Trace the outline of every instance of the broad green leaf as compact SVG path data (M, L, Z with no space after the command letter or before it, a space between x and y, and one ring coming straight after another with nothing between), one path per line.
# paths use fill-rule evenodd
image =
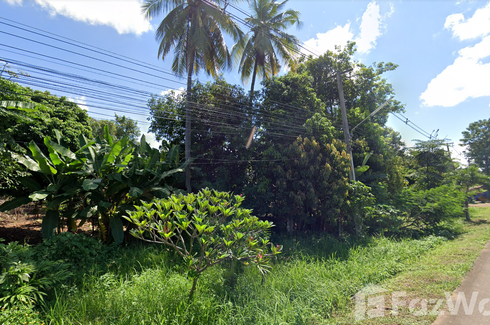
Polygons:
M129 139L127 136L125 136L114 144L111 144L111 149L109 153L104 158L103 165L107 164L111 164L115 162L116 158L119 157L120 153L121 153L128 143Z
M141 153L145 153L151 150L151 148L146 141L146 136L143 134L141 137L140 141L140 145L139 152Z
M58 144L61 144L62 138L62 133L58 130L56 129L54 130L55 134Z
M52 237L54 229L58 226L59 218L59 213L58 211L48 210L45 217L43 219L41 229L42 235L44 239L48 239L48 238Z
M38 191L42 189L41 185L36 181L31 178L25 177L23 177L19 179L19 182L24 186L28 188L33 191Z
M160 159L160 152L156 149L151 148L151 154L150 159L147 159L147 161L145 165L145 168L149 170L153 170Z
M5 202L1 205L0 206L0 212L3 212L11 210L28 203L32 201L30 198L26 197L19 197Z
M89 142L86 137L82 134L80 134L79 137L79 143L80 147L79 151L84 149L84 148Z
M47 205L47 208L50 209L58 209L61 204L65 201L69 199L69 197L63 196L58 196L51 200L49 201Z
M20 163L32 171L37 172L41 171L41 170L38 163L30 158L30 157L20 155L16 153L12 152L11 155L14 160Z
M104 127L104 137L107 142L112 146L113 144L113 140L110 134L109 133L108 127L106 124Z
M49 192L56 192L58 191L60 187L59 185L51 184L45 189Z
M73 160L76 160L76 156L72 151L65 147L57 143L50 140L49 143L52 148L56 151L63 156Z
M131 187L129 191L129 196L134 197L140 197L144 192L143 190L137 187Z
M50 152L49 155L49 157L52 163L56 166L61 165L63 162L60 158L56 152Z
M124 233L123 224L121 218L117 217L114 217L110 219L110 226L112 234L113 237L116 244L119 244L123 242L124 238Z
M99 178L97 179L85 179L83 182L83 188L85 191L94 190L98 188L102 180L103 179Z
M45 199L50 193L46 191L39 191L35 192L30 195L29 196L30 199L35 202L38 201Z
M0 106L8 109L19 110L29 112L35 112L37 104L31 102L11 101L0 101Z
M47 158L42 152L34 141L29 142L29 147L35 160L37 161L42 172L46 175L53 175L57 173L57 170L50 165Z

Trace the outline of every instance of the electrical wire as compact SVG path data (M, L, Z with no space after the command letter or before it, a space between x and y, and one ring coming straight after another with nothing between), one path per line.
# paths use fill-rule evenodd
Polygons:
M83 46L54 37L49 36L10 24L0 21L0 23L18 29L61 42L87 50L121 60L125 62L134 63L126 59L118 58L116 53L115 53L97 48L101 51L94 50L89 48L90 45L70 39L72 41L87 45L87 46ZM0 31L2 33L47 46L74 54L79 55L123 68L142 73L141 71L104 60L75 52L42 42L3 31ZM75 65L93 69L113 75L115 74L106 70L98 69L69 61L53 57L40 54L10 46L1 43L0 46L4 46L22 51L26 51L33 54L58 60ZM393 113L396 117L413 129L424 136L430 138L433 136L409 120L405 118L405 122L398 116ZM61 38L65 38L58 35L44 31L34 27L19 23L1 16L0 19L6 20L21 25L60 37ZM231 4L230 5L231 7L249 17L251 16L241 9ZM249 27L253 26L244 20L237 16L232 14L239 21ZM285 105L279 108L288 107L303 112L305 111L293 106L289 106L284 103L278 103L281 105ZM174 80L151 74L150 75L169 81L175 82ZM116 75L134 80L135 78L128 77L117 73ZM150 68L145 64L136 64L145 68ZM165 88L171 89L174 87L162 86ZM147 84L149 83L143 80L138 80ZM102 51L104 51L112 54L103 53ZM313 55L317 54L310 51ZM180 84L185 85L182 81ZM124 57L133 60L131 58ZM156 86L157 84L152 83ZM285 123L283 126L286 127ZM170 74L172 73L164 72Z

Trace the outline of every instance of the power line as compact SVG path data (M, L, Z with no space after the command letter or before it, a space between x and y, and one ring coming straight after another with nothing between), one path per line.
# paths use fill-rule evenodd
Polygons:
M1 22L0 23L6 25L35 34L67 44L88 50L97 53L117 59L132 64L143 67L149 69L155 70L156 69L164 73L177 77L181 79L186 79L179 76L160 67L142 61L109 51L75 40L68 38L37 28L14 21L0 16L0 20L1 19L12 22L19 25L27 27L32 29L41 31L46 34L53 35L59 37L59 38L49 36L16 26L7 23ZM85 45L84 47L75 43L79 43ZM63 39L69 40L74 42L63 41ZM98 50L91 49L93 48Z
M40 74L52 75L65 80L70 80L74 79L78 82L87 83L96 83L99 88L95 90L61 81L28 75L28 76L23 75L19 76L24 79L35 79L47 81L49 82L43 85L44 87L49 86L48 89L63 90L69 90L71 94L80 95L85 95L92 98L103 99L107 99L107 97L101 98L100 94L107 96L113 94L101 91L99 86L106 86L112 90L119 90L124 91L124 95L118 95L122 98L126 98L130 101L134 101L133 97L129 97L125 95L129 92L143 96L152 96L152 93L147 92L128 87L113 84L72 74L63 73L56 70L20 63L21 66L31 67L34 69L41 70ZM250 115L244 112L236 112L236 103L229 105L221 103L224 107L231 107L231 109L213 108L209 106L198 103L193 103L195 107L203 111L207 111L219 117L226 117L231 116L245 119L249 119ZM273 126L276 125L290 129L303 129L302 124L291 124L290 119L282 118L281 115L277 116L277 114L256 111L254 114L255 118L261 118L265 123L269 123ZM21 80L23 83L36 86L40 86L30 81ZM20 62L8 59L3 59L7 62L19 64ZM111 100L111 102L126 105L128 103ZM146 104L148 97L142 97ZM95 97L94 92L99 95ZM78 92L73 90L78 88ZM65 88L60 87L62 84ZM28 69L27 71L34 71ZM144 109L147 107L140 107ZM70 88L65 87L70 86Z
M41 36L67 44L74 46L113 58L121 60L128 63L134 63L130 60L141 62L128 57L120 56L126 59L120 59L118 54L98 48L98 50L95 50L88 48L93 46L83 43L51 33L42 30L34 27L19 23L15 22L17 24L47 33L51 35L55 35L59 37L58 38L44 35L40 33L10 24L4 22L0 22L2 24ZM114 75L129 79L133 82L136 80L146 84L147 85L151 84L155 86L172 89L173 87L164 86L159 84L152 83L147 81L135 78L129 77L123 75L92 67L84 65L79 64L74 62L54 57L41 54L11 46L0 44L2 46L34 54L40 56L45 57L64 62L74 65L80 70L79 66L109 74L111 74L107 77L114 77ZM47 46L77 55L83 56L92 59L119 67L131 70L136 72L143 73L141 71L97 58L58 47L53 45L38 41L25 37L2 31L0 31L2 33ZM424 136L430 138L433 136L409 120L405 118L405 121L404 121L393 113L396 117L413 129ZM299 112L305 112L305 110L285 103L275 102L279 105L278 108L286 110L286 107ZM252 26L245 21L236 15L229 13L241 22L246 25L250 27ZM246 12L241 9L234 6L235 5L230 5L230 6L249 17L251 16ZM179 83L179 82L165 78L156 75L150 74L151 75L161 79L174 82ZM302 125L297 124L297 126L282 124L281 127L302 127ZM136 65L149 69L149 64L144 63ZM0 19L6 20L11 22L15 21L6 18L0 17ZM59 38L62 38L74 41L72 42L65 41ZM78 42L87 46L81 46L73 42ZM212 110L207 109L203 107L203 110L209 110L212 114ZM184 85L186 83L181 82L179 84ZM112 54L107 54L102 52L103 51ZM277 115L273 117L277 120ZM58 87L59 91L63 88ZM301 47L300 43L295 45L297 45ZM172 73L165 72L164 73L170 74ZM278 31L273 30L274 33ZM288 113L285 111L284 115ZM144 95L141 92L140 95ZM119 102L121 104L127 104L123 103ZM60 64L59 62L56 64ZM404 116L400 114L402 117Z

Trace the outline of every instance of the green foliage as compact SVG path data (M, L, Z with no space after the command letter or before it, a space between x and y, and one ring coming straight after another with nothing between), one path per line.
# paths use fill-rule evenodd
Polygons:
M97 137L91 141L80 135L78 151L74 152L62 145L62 136L58 131L56 143L49 136L43 140L49 155L44 154L35 142L30 142L29 147L31 152L31 156L14 154L14 158L34 173L41 174L49 184L44 187L33 178L28 178L21 180L31 191L28 198L17 198L7 202L0 206L1 211L14 208L28 201L45 201L48 210L42 224L42 232L45 239L51 237L56 227L60 233L63 219L69 231L74 231L90 217L99 221L101 237L106 241L109 230L117 244L123 242L123 225L120 218L123 212L143 199L150 200L154 197L167 197L174 189L167 183L173 175L182 171L178 166L178 147L171 148L163 158L158 149L151 148L147 143L144 134L139 143L131 143L127 136L115 142L107 131L104 138Z
M160 0L145 0L142 6L142 10L148 20L153 19L162 14L166 15L157 28L155 38L159 42L158 57L164 60L173 48L174 57L172 68L177 74L182 75L188 72L190 77L193 73L198 73L201 68L209 74L215 77L218 71L229 66L231 62L231 58L225 43L223 32L231 35L236 42L242 34L237 24L217 6L211 6L204 2L197 0L190 0L185 2Z
M295 59L299 41L295 36L286 33L283 31L295 24L300 28L299 12L291 9L281 12L288 0L278 3L271 0L254 0L251 4L252 16L245 19L247 25L251 27L250 36L241 37L239 41L233 46L233 54L236 62L239 62L239 71L244 82L252 76L251 91L253 94L255 81L257 75L266 79L276 75L281 69L280 59L288 64L289 68L294 69L297 64Z
M61 261L66 264L72 272L77 272L81 274L86 274L98 265L99 267L103 268L114 258L115 248L114 246L105 245L99 240L95 238L89 237L83 234L74 234L70 232L65 232L44 241L35 247L36 257L41 260L54 261Z
M360 181L350 181L347 192L342 204L342 214L346 220L340 221L351 229L357 224L358 226L362 228L368 216L372 213L374 204L376 200L374 196L371 193L371 189Z
M185 299L191 285L187 279L173 268L169 258L129 277L116 271L86 281L83 288L75 293L67 289L47 309L46 320L55 324L104 324L125 325L136 324L229 325L310 323L335 322L332 316L339 312L351 312L352 304L351 297L368 283L378 283L408 269L422 256L443 243L445 238L430 237L419 240L396 240L385 238L368 238L361 242L341 240L320 236L284 237L284 250L291 248L287 258L275 264L266 278L261 278L256 268L246 268L233 289L226 286L224 264L218 265L202 274L199 287L192 302ZM116 260L115 271L124 264L139 266L132 258ZM146 253L132 247L133 254ZM154 255L160 256L161 252L153 251Z
M193 164L193 170L192 185L195 190L207 187L222 191L233 191L240 192L248 182L247 173L250 169L249 159L253 158L253 151L244 148L256 119L253 108L250 107L250 100L241 87L230 85L220 78L212 82L194 85L190 96L193 103L193 122L191 141ZM186 100L184 94L173 93L161 98L152 98L149 102L151 117L151 123L149 131L155 133L157 140L163 140L163 149L176 145L184 148L185 120L181 117L185 115ZM238 163L225 163L231 160Z
M233 196L225 192L220 192L203 189L198 194L173 195L168 199L153 200L149 203L142 202L126 219L135 224L137 228L132 230L131 234L136 237L149 242L164 244L175 250L183 259L189 270L189 276L195 279L188 298L192 298L196 285L197 278L209 267L223 262L227 260L236 260L246 264L250 263L254 264L264 273L272 256L279 254L281 250L280 246L274 246L268 239L268 233L273 224L267 221L261 221L256 217L251 215L251 210L239 208L244 198L238 195Z
M490 175L490 119L486 120L481 120L471 123L465 131L463 131L463 139L461 139L464 145L468 145L468 150L466 153L467 157L469 158L482 169L485 174Z
M447 174L449 182L454 184L459 190L463 192L465 197L464 208L464 212L466 220L470 222L469 207L470 196L474 195L476 191L472 191L471 188L477 185L484 185L488 188L490 184L490 177L483 173L479 171L479 168L475 165L471 165L464 168L458 168L448 175Z
M397 65L390 63L375 63L371 66L367 66L353 59L355 52L355 43L352 42L334 52L329 51L318 58L308 58L298 69L298 73L305 73L312 78L311 86L316 96L325 105L323 116L328 119L335 130L334 137L343 141L341 116L337 81L334 77L337 71L345 72L343 79L343 88L348 120L351 127L357 126L361 122L390 97L395 95L394 89L383 76L387 72L395 70ZM358 179L371 188L372 193L376 196L378 202L391 203L392 199L401 191L404 185L403 176L399 159L403 144L399 134L386 126L389 112L403 112L403 105L395 100L391 100L382 110L358 127L353 134L352 143L355 166L363 166L363 161L367 155L371 155L368 162L364 166L365 171Z
M404 190L399 198L398 206L403 212L404 224L403 229L421 230L433 228L440 223L445 220L456 218L463 215L463 206L466 195L453 186L444 185L432 189L420 191L409 189Z
M409 175L408 176L410 185L412 185L416 189L425 190L437 187L444 183L445 174L455 169L454 162L451 160L449 151L444 148L446 144L445 140L434 139L425 141L416 140L415 146L409 150L410 157L407 157L406 162L410 169Z
M347 173L349 165L349 160L344 150L344 146L340 141L334 140L329 144L320 143L313 139L299 137L296 141L287 147L271 147L263 153L264 159L270 159L271 163L263 164L261 169L257 171L257 185L249 191L253 198L251 205L260 213L266 214L272 212L277 223L285 225L288 232L310 230L324 230L336 224L341 213L341 208L348 190L348 184Z
M55 137L55 130L62 132L64 136L63 140L72 151L76 148L78 136L82 134L86 136L90 136L91 132L89 124L89 117L86 111L82 109L75 103L64 97L59 98L49 93L31 89L0 77L0 102L4 102L14 103L14 109L0 106L0 135L10 137L17 142L29 143L31 140L37 143L42 143L45 136ZM24 108L27 104L28 109Z
M8 245L0 244L0 303L4 308L18 306L24 304L38 304L43 301L48 292L55 284L60 283L70 276L65 265L58 261L39 260L34 252L28 245L23 246L16 243L9 243Z
M55 137L55 129L63 132L63 144L71 150L75 150L79 135L91 136L91 131L89 125L89 117L86 111L64 97L59 98L47 92L36 91L0 77L0 195L13 196L26 194L26 189L19 180L23 177L30 176L29 171L21 165L16 162L11 153L24 154L26 150L22 147L31 141L41 144L46 136ZM37 182L44 182L41 178Z
M123 138L124 136L128 136L131 141L137 141L141 134L140 130L136 121L126 117L127 116L119 116L115 113L115 120L102 120L90 119L90 125L92 129L92 133L94 137L98 136L103 139L105 135L105 127L107 127L108 131L112 138L116 141Z
M44 325L45 323L40 319L39 312L35 311L31 305L22 304L22 303L13 306L1 308L0 317L0 324L5 325L17 325L21 324L34 325Z

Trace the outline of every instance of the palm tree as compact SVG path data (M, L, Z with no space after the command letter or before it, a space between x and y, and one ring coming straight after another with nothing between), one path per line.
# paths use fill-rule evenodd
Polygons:
M241 73L242 82L246 82L252 75L251 92L251 98L253 95L255 81L257 74L263 78L269 78L277 74L281 69L280 59L290 67L294 69L296 61L297 45L299 41L295 36L288 34L282 31L295 24L300 28L302 24L299 20L300 12L293 10L282 11L288 0L278 3L273 0L254 0L251 6L253 12L253 16L245 19L248 24L251 28L250 35L243 38L233 47L233 55L235 60L239 61L239 70Z
M192 74L204 69L207 73L215 77L221 69L231 67L231 56L225 43L222 31L231 35L236 42L243 36L237 24L229 18L219 6L220 1L206 0L145 0L142 6L143 12L149 20L156 17L161 13L166 14L156 31L155 39L160 43L158 50L158 57L164 60L173 47L174 59L172 65L173 71L180 75L187 73L187 97L185 133L185 155L186 161L190 161L191 123L190 97L192 84ZM186 169L186 183L187 191L191 192L190 177L190 168L189 165Z

